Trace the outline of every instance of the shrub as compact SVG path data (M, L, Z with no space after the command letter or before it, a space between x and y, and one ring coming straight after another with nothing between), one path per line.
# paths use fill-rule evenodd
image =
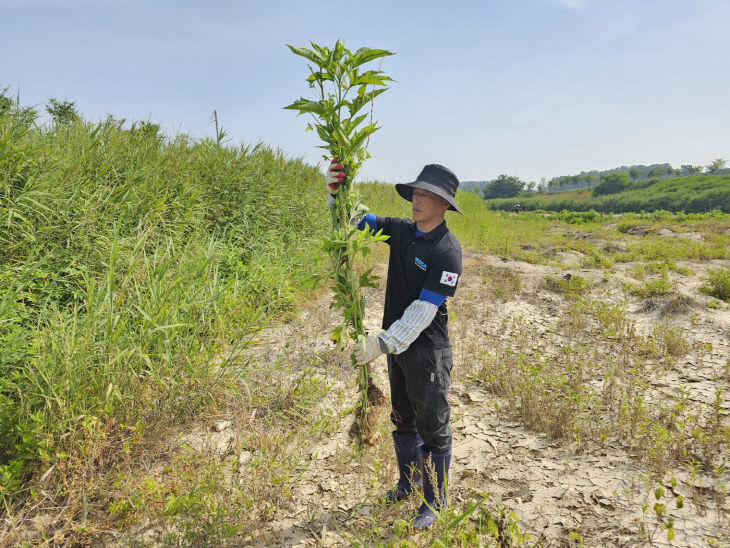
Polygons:
M730 303L730 268L721 268L719 269L709 271L707 276L703 277L704 283L700 286L699 290L704 293Z
M600 222L601 216L599 213L592 209L588 211L569 211L563 210L555 217L569 224L580 224Z
M668 280L666 272L663 272L661 276L655 280L647 281L641 284L627 284L627 289L630 294L643 298L647 298L664 295L670 292L672 285Z

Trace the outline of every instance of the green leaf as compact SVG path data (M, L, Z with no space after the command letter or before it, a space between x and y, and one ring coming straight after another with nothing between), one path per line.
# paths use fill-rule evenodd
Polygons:
M359 287L373 287L371 288L377 287L376 280L381 279L377 276L371 276L372 268L366 271L360 276L359 283Z
M350 67L354 68L376 59L392 55L394 54L388 50L363 47L357 50L353 56Z
M361 85L377 85L384 86L386 81L392 81L392 79L384 75L379 71L368 71L360 75L359 75L357 79L351 83L352 86Z
M367 117L369 115L366 113L354 119L350 118L352 119L347 120L348 128L348 133L359 126Z
M307 77L306 81L312 83L318 81L332 81L334 78L329 72L316 71L309 74L311 75Z
M357 92L359 93L358 97L354 98L351 103L350 111L350 115L353 116L359 112L363 107L369 103L376 97L387 90L387 88L376 89L369 92L365 93L365 87L361 87L360 89L363 93Z
M319 137L324 141L328 143L332 143L332 140L330 132L324 126L317 124L316 126L316 130L318 134Z
M318 65L322 67L326 59L318 52L312 51L306 48L300 48L287 44L287 47L295 54L305 58Z
M300 114L310 112L318 115L324 117L326 113L326 107L322 103L309 100L301 98L296 101L290 105L283 108L285 109L294 110L298 110Z
M351 143L348 137L343 131L342 127L336 127L334 133L337 138L339 144L340 144L347 149L351 149Z
M378 128L375 123L366 126L352 137L352 144L353 148L358 147L364 141L366 137L375 132Z

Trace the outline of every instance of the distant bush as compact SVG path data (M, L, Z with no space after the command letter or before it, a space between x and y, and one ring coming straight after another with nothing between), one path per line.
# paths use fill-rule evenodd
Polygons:
M600 196L610 194L615 194L621 192L627 188L629 184L629 177L628 173L612 173L601 178L601 182L595 187L594 187L592 192L593 196Z
M569 224L581 224L599 222L601 219L601 215L593 209L585 212L564 210L555 216L559 219Z
M642 224L641 220L634 219L621 222L617 225L616 230L621 233L627 233L633 228Z

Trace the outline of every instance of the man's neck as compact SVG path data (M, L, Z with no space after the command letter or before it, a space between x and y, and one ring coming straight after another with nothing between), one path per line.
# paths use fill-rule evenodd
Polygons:
M436 228L443 223L445 217L440 217L442 218L431 221L425 222L417 222L417 229L423 233L427 233L431 231Z

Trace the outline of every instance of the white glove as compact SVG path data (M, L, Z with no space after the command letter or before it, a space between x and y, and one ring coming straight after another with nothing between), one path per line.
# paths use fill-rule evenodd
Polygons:
M367 339L356 344L354 348L354 354L358 365L364 365L376 359L379 355L383 353L377 336L368 336Z
M325 178L325 182L331 195L336 195L339 190L339 184L345 179L345 174L342 170L344 166L339 162L339 158L334 157L329 165Z

